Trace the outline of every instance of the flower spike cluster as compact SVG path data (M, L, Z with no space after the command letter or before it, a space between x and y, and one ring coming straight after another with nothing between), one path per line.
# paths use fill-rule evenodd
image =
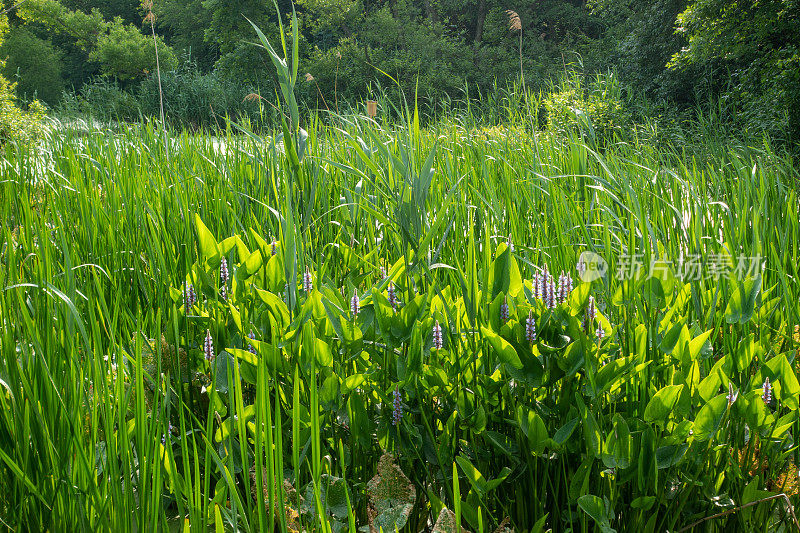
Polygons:
M535 320L533 315L533 311L531 310L526 320L525 325L525 332L526 340L532 345L536 340L536 331Z
M762 387L763 391L762 398L765 404L769 405L772 400L772 392L773 388L768 377L766 377Z
M508 301L505 296L502 304L501 304L499 312L500 316L500 321L505 322L509 320L510 315Z
M188 311L192 307L193 307L197 300L196 292L192 284L187 282L184 291L184 300L185 310Z
M433 329L432 335L433 345L436 350L441 350L443 347L443 337L442 328L439 322L437 321Z
M213 361L215 355L214 352L214 346L213 339L211 335L210 330L207 329L205 338L204 343L204 353L206 361L210 362Z
M223 286L228 283L229 277L229 271L226 259L223 257L220 263L220 281Z
M393 425L398 426L402 418L402 413L401 394L396 388L393 392Z
M396 311L398 302L395 286L393 282L389 282L387 291L388 299L393 311Z
M249 344L248 349L249 352L255 355L256 354L256 350L253 344ZM248 335L248 339L255 340L256 338L255 333L251 331Z

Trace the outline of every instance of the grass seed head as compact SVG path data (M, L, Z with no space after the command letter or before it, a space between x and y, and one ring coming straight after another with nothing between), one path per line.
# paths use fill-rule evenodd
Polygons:
M520 31L522 28L521 18L517 12L512 10L507 10L506 13L508 17L509 27L509 31Z

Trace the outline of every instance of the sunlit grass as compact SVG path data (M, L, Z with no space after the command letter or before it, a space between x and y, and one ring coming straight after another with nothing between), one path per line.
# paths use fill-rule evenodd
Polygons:
M379 124L358 115L307 120L304 158L293 164L280 138L254 136L233 128L212 139L186 134L172 136L168 157L161 131L146 125L77 136L64 131L35 146L6 145L0 172L0 286L0 380L0 520L13 530L163 529L177 517L199 529L215 523L232 530L359 528L367 524L376 504L368 487L384 452L390 452L417 496L408 512L408 528L415 531L449 512L466 528L492 530L507 516L515 529L592 530L599 515L619 530L676 530L702 517L776 493L798 491L787 469L798 462L791 438L797 434L797 393L789 382L799 343L792 335L799 318L797 278L800 244L796 171L793 160L764 146L729 147L709 140L702 159L642 142L620 142L592 150L581 138L561 139L513 121L497 129L445 119L420 129L411 111L405 120ZM725 254L763 257L759 289L727 275L683 283L668 275L627 285L613 276L633 253L645 265L695 256L706 260ZM546 264L552 274L572 273L582 252L593 251L608 260L609 272L556 312L547 310L524 290L510 294L514 268L528 281ZM235 272L252 252L269 258L276 241L276 260L246 279L234 272L229 303L219 297L218 258L198 230L198 216L216 245L236 235L225 255ZM791 526L783 500L773 500L713 521L717 529ZM376 324L380 313L389 313L386 275L394 280L402 307L418 301L419 311L394 338ZM560 344L532 352L496 314L507 297L511 322L521 329L531 309L544 342ZM726 405L723 417L703 441L688 432L706 405ZM681 410L654 420L645 410L657 393L667 396L682 386ZM198 282L199 308L187 313L180 291L201 269L212 282ZM506 358L502 337L522 360L538 359L542 374L521 375ZM578 335L590 289L603 319L586 335ZM759 395L765 375L777 376L776 400L766 408ZM256 365L243 359L251 326L259 332ZM446 326L445 350L431 349L431 331L437 320ZM201 348L207 328L216 340L214 364L205 364ZM310 303L301 279L308 267L321 303ZM317 339L328 345L332 360L304 354ZM267 298L275 315L286 297L286 322L261 316ZM402 424L392 424L394 390L402 391ZM619 451L616 442L624 425L631 438L630 451ZM737 390L740 405L727 409L728 382ZM355 290L362 308L355 322L348 303ZM276 296L253 300L255 287ZM572 424L568 441L551 442ZM479 484L495 478L505 479L489 490ZM598 324L608 338L595 343ZM244 318L240 329L229 304ZM603 363L619 367L600 376Z

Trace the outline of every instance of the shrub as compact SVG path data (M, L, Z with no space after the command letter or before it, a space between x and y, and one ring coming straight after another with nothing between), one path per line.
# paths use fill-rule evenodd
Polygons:
M138 120L140 116L139 104L133 94L120 88L117 83L105 77L97 77L83 86L80 92L81 107L84 112L97 119L105 122L115 120Z
M0 145L4 144L10 140L15 140L23 142L28 142L41 136L44 132L44 123L45 107L37 101L33 101L29 106L27 111L20 108L17 103L14 93L14 84L9 82L4 78L0 76Z
M222 75L217 71L207 74L201 73L193 62L186 58L179 68L162 72L161 83L164 99L165 120L173 127L192 129L214 129L224 125L226 118L241 122L248 122L251 127L258 127L274 113L265 114L262 104L256 99L246 99L247 94L259 91L250 85ZM158 117L160 113L159 87L157 77L153 73L137 85L126 87L107 77L99 77L84 86L79 95L66 93L58 110L65 115L86 114L98 120L106 122L115 120L137 121L144 117Z
M162 73L161 85L164 97L164 104L166 120L173 124L193 129L204 128L213 128L224 123L225 116L237 121L247 118L254 122L260 122L260 103L244 99L247 95L257 91L250 85L222 75L217 71L207 74L201 73L195 64L187 58L178 69ZM144 115L156 117L159 113L159 94L158 81L155 76L151 76L141 83L137 92L137 98Z
M568 78L562 80L558 87L543 101L547 115L547 129L563 136L577 133L588 136L593 142L607 142L622 135L625 129L631 125L631 116L627 108L622 86L612 73L598 74L585 88L580 76L573 74Z

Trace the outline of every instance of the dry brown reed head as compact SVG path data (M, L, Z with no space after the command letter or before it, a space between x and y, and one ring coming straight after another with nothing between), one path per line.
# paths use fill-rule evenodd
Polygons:
M248 102L252 102L256 101L261 100L264 98L262 97L256 93L249 93L249 94L245 96L243 100Z
M310 82L314 81L315 78L310 73L306 73L305 76L305 80L306 82Z
M512 10L507 10L506 12L508 16L509 20L509 29L512 31L521 31L522 27L521 19L518 13Z
M146 23L153 24L155 20L155 16L153 12L153 0L141 0L141 7L146 13L146 17L142 20Z

